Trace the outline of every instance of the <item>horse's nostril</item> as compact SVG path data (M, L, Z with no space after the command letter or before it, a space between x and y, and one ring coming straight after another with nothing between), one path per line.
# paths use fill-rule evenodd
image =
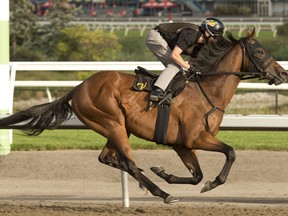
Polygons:
M288 75L288 71L286 70L281 72L280 71L280 76L284 78L286 78Z

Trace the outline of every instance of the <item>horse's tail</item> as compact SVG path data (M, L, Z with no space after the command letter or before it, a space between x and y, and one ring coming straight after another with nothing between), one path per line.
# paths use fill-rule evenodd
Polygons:
M26 110L18 112L8 117L4 118L0 120L0 126L7 126L19 123L23 123L23 126L19 127L21 129L25 131L30 135L38 135L42 133L46 129L54 129L58 127L62 123L70 118L73 112L71 106L69 102L72 98L73 94L73 90L61 98L52 102L34 106L31 107Z

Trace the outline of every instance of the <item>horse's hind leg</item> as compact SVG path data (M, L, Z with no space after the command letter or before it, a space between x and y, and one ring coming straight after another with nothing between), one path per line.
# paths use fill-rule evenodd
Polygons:
M81 121L91 129L107 138L108 142L106 146L99 157L100 162L110 165L127 172L136 179L139 183L150 191L155 196L163 197L165 203L170 203L178 200L163 191L144 175L140 169L136 165L132 157L127 131L125 127L125 117L123 113L123 108L119 100L121 93L115 87L115 83L120 83L124 81L119 81L118 76L114 76L117 81L110 81L104 77L104 82L96 78L103 76L103 73L98 73L94 77L85 81L75 89L72 101L72 105L73 111Z
M203 176L201 169L199 165L198 159L194 151L180 147L173 147L173 148L177 153L179 157L180 157L184 164L191 173L194 176L190 177L178 177L174 175L165 173L165 170L161 167L152 167L151 170L166 181L171 184L189 184L196 185L202 180Z
M120 163L119 158L116 151L111 143L112 142L107 141L107 142L105 146L102 150L101 154L99 155L98 160L102 163L116 168L124 171L123 167L121 167ZM140 169L141 171L143 170L141 169Z
M116 168L121 169L121 166L120 166L117 154L114 149L109 146L109 142L108 141L106 145L103 149L101 153L98 158L98 160L102 163Z
M126 133L122 133L121 139L114 131L103 150L99 156L99 161L103 163L114 167L127 172L136 179L139 183L150 191L154 196L158 196L163 198L165 203L172 203L178 201L176 198L170 195L163 191L149 179L143 174L142 170L137 167L131 155L131 151L128 138Z

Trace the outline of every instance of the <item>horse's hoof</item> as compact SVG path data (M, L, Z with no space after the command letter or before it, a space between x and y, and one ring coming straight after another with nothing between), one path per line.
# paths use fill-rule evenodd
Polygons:
M201 194L202 193L212 190L210 189L214 189L212 187L212 182L211 181L207 181L203 186L201 190Z
M146 195L148 194L148 189L146 187L139 183L139 186L142 191L143 189L144 195Z
M156 167L151 167L150 170L157 174L161 172L164 172L165 170L165 169L159 166L154 166Z
M175 197L171 195L170 195L164 199L164 203L168 204L172 204L178 202L178 199Z

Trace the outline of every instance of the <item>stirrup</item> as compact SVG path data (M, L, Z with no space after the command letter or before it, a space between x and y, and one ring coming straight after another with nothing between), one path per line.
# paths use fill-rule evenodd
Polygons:
M170 92L168 93L167 93L163 99L159 101L161 102L157 103L160 105L165 104L169 104L173 103L174 99L172 97L172 93Z
M160 97L161 96L151 95L149 97L150 101L154 102L158 102L163 100L166 96Z
M149 98L151 100L149 101L158 102L164 99L166 95L165 91L160 88L156 87L158 88L153 87L155 88L151 91Z

